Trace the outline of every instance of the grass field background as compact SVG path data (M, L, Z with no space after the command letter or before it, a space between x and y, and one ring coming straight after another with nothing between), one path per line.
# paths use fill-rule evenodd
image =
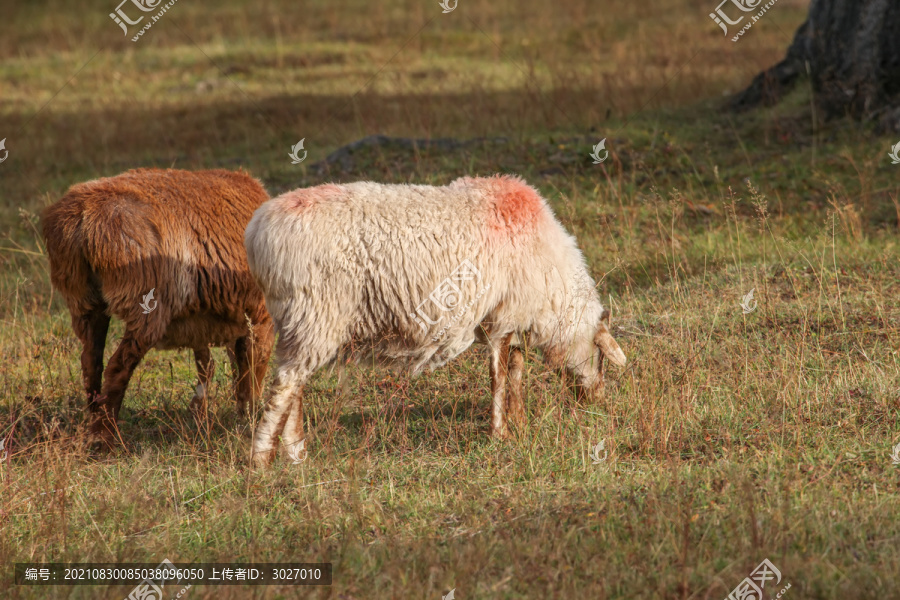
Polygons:
M726 109L727 98L782 56L809 3L781 0L736 44L709 19L714 1L494 2L462 0L451 14L432 2L205 2L180 0L135 43L109 17L115 1L35 1L4 8L0 52L0 133L10 154L0 166L0 430L7 454L0 467L0 585L11 598L124 598L132 587L12 587L12 563L34 562L322 562L334 562L333 586L306 589L193 586L183 598L439 598L455 587L455 598L723 598L766 557L781 570L788 598L900 598L900 471L889 455L900 439L900 170L886 155L895 141L851 120L821 121L804 80L779 106L737 115ZM526 359L527 425L508 442L489 439L487 354L475 347L442 370L411 380L390 370L353 365L317 374L306 393L310 457L299 466L280 461L265 473L248 469L250 424L236 417L225 353L218 349L209 427L194 423L187 406L196 376L190 351L150 353L132 378L121 419L124 448L104 457L85 451L78 344L63 303L50 287L37 214L77 182L140 166L247 169L272 193L331 180L444 183L466 174L518 173L541 190L582 247L630 364L608 372L605 399L581 406L535 355ZM335 148L374 134L421 139L474 140L452 151L386 145L361 149L343 166L322 163ZM587 154L604 137L611 158L595 166ZM309 158L293 166L287 152L303 137ZM758 308L745 315L739 303L753 289ZM594 465L588 453L603 440L607 458ZM108 359L122 330L114 321L107 347Z

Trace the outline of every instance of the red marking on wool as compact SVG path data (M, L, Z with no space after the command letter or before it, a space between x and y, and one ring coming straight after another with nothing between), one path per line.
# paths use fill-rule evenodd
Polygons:
M341 186L334 184L324 184L309 188L302 188L288 192L282 195L282 205L284 209L290 209L303 211L322 201L342 195L342 190Z
M532 188L516 177L504 176L497 176L473 181L485 187L489 195L488 201L492 209L492 217L487 224L494 233L512 236L532 231L540 221L543 211L543 202L539 194Z

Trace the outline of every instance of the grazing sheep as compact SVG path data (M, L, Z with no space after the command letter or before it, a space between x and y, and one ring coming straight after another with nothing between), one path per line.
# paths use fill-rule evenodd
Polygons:
M81 364L93 435L110 444L114 440L116 420L131 374L149 349L193 348L199 380L191 406L203 415L206 409L206 395L213 372L209 345L227 345L235 368L235 392L240 413L245 413L247 403L260 395L274 338L273 327L262 295L248 269L242 236L252 214L269 197L259 182L245 173L216 170L193 172L178 170L138 169L72 186L63 198L43 212L43 233L49 255L51 282L67 302L74 331L83 344ZM103 355L109 320L114 315L124 321L126 332L103 372Z
M262 288L279 337L277 348L278 370L271 397L254 436L253 462L263 466L274 458L277 437L281 435L289 456L297 462L305 451L302 403L302 385L315 370L338 357L359 358L364 354L406 363L413 374L440 366L464 351L476 340L491 347L492 435L507 436L507 415L515 421L524 420L521 386L524 342L541 349L546 362L572 374L581 397L598 394L603 385L602 357L623 367L627 359L609 332L609 313L602 306L574 238L567 234L539 193L516 177L497 176L489 178L462 178L445 187L414 185L384 185L368 182L322 186L288 192L262 205L252 217L245 236L250 268Z

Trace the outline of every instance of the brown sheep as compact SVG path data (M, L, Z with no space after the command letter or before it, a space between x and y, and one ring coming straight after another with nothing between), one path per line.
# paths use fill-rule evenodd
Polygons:
M274 339L273 326L262 294L249 271L244 244L244 231L254 211L269 198L261 184L244 172L217 170L194 172L169 169L136 169L111 177L73 185L62 199L43 211L43 234L49 254L51 282L67 303L75 333L83 344L81 364L92 435L110 445L116 437L115 423L132 373L149 349L193 348L200 381L190 407L205 415L208 385L213 373L209 345L229 346L235 370L235 393L240 414L260 395ZM103 354L109 322L113 314L125 323L125 334L103 372Z

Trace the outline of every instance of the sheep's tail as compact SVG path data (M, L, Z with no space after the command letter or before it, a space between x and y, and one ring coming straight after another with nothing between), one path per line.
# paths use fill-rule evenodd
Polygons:
M45 209L42 216L42 228L50 265L50 276L52 285L63 297L72 312L85 313L96 308L105 306L99 279L91 265L86 252L85 236L82 227L82 203L70 193L59 202Z
M290 257L296 250L291 247L300 234L302 225L298 218L282 218L283 213L282 202L275 200L266 203L256 210L245 231L245 245L249 270L266 297L282 297L292 294L291 273L284 270L285 257Z

